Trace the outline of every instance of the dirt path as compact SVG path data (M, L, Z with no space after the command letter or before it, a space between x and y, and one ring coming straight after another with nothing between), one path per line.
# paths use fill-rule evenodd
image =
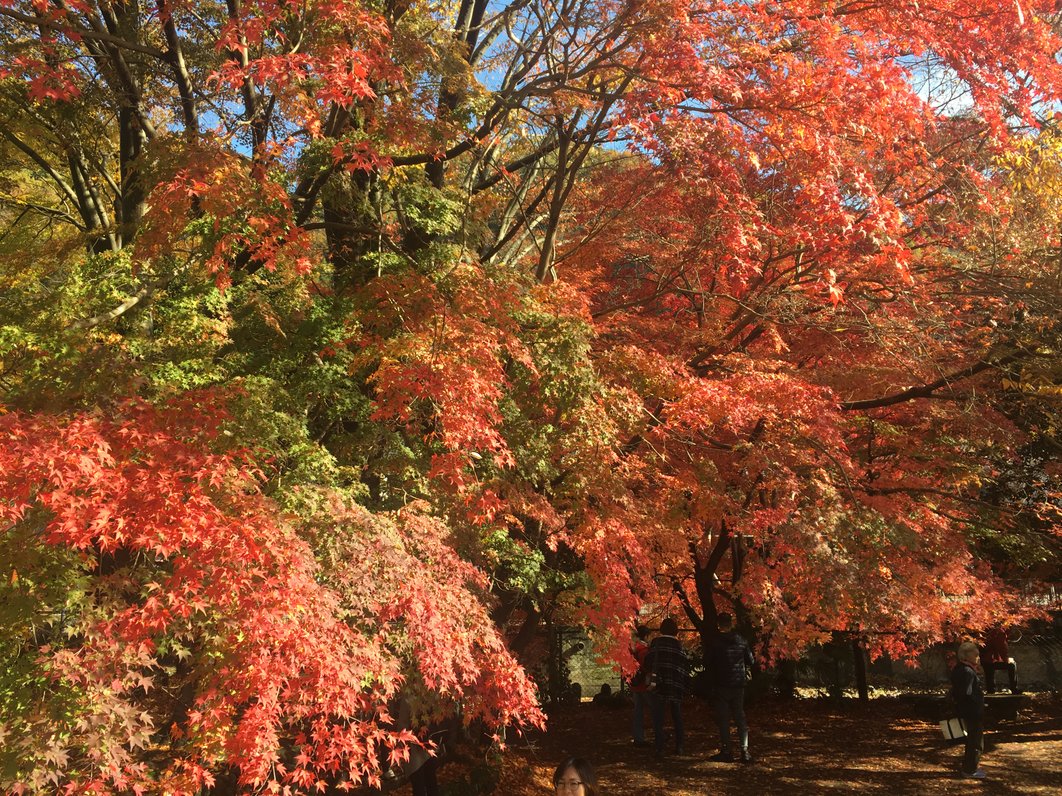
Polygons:
M1015 721L1002 722L987 734L983 766L989 778L981 782L960 778L956 771L962 748L945 744L924 705L915 699L885 698L872 700L866 708L853 701L839 706L823 700L767 701L749 706L751 744L756 760L751 766L710 762L707 758L717 750L715 729L705 703L691 701L686 704L687 755L656 761L651 750L634 748L630 739L628 709L582 705L555 712L548 733L514 743L505 758L501 780L495 792L502 796L531 796L551 793L550 778L554 766L567 755L587 756L596 766L606 794L613 796L640 796L647 794L733 796L762 796L766 794L1004 794L1045 796L1062 794L1062 698L1039 694L1029 699Z

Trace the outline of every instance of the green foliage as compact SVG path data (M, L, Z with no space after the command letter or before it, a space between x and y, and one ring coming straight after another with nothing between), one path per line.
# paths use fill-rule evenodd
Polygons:
M0 577L0 781L11 782L27 760L27 740L46 727L50 730L49 747L62 750L63 739L72 729L77 717L78 691L69 684L54 681L47 661L37 652L44 645L65 646L76 632L91 581L80 554L63 547L43 543L40 538L40 519L20 523L0 536L0 562L4 563Z
M420 177L411 175L413 178L397 179L391 187L391 196L397 210L407 227L429 237L439 237L451 235L459 229L462 221L463 203L453 190L440 190L428 184Z
M768 648L792 653L837 629L882 633L883 644L918 644L960 622L974 628L990 622L1004 586L976 556L1012 576L1050 562L1058 521L1057 249L1060 139L1054 118L1037 118L1032 101L1056 97L1061 79L1047 0L1014 13L987 14L976 0L941 3L935 15L900 1L797 14L777 2L507 3L352 2L293 4L196 0L157 13L136 4L55 4L43 22L40 2L7 0L0 41L0 422L9 422L6 512L43 498L21 492L20 451L49 449L28 490L54 489L79 516L50 532L18 521L0 542L0 620L12 640L0 658L0 733L47 725L56 733L24 753L39 781L79 789L82 760L59 763L72 724L104 721L116 770L174 777L173 792L195 792L220 775L242 790L338 788L334 762L353 754L370 784L383 758L358 706L327 704L348 731L320 762L297 749L328 675L302 689L297 676L348 631L373 654L340 659L345 698L401 687L420 715L502 715L531 698L486 613L524 642L540 621L588 622L618 660L626 656L628 626L644 605L681 607L703 630L724 603L754 620ZM902 52L919 52L978 91L970 114L930 106ZM173 571L175 537L206 574L194 585L171 583L175 603L203 587L177 625L159 609L150 584ZM164 630L123 623L94 662L61 655L96 643L88 629L120 603ZM120 501L139 532L168 471L167 522L134 544L108 513ZM158 661L133 661L119 701L107 670L130 637L154 646ZM265 685L279 702L298 694L282 727L264 707ZM215 715L180 702L185 690L225 704ZM147 752L139 710L161 718ZM239 585L239 606L210 607L232 583ZM137 678L150 668L168 683L149 694ZM199 744L186 772L163 761ZM66 457L89 428L98 429L85 455ZM79 670L91 671L97 691L71 689ZM269 654L310 626L298 649ZM41 660L63 663L64 687ZM129 788L100 773L99 790Z

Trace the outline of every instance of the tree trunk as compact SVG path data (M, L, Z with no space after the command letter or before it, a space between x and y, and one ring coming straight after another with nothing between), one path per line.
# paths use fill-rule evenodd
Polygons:
M334 270L335 286L338 292L353 290L368 283L375 274L375 270L368 266L364 258L371 251L372 241L369 231L374 224L371 199L375 178L373 174L363 171L355 171L344 182L342 176L333 177L334 182L325 189L327 193L322 203L322 208L329 258Z
M127 245L134 237L144 212L145 194L142 180L139 174L139 160L144 144L144 134L140 127L137 115L132 107L122 107L119 111L120 188L121 192L118 224L119 234L122 245Z
M785 659L779 662L777 678L778 695L784 699L793 699L796 695L796 661L792 659Z
M869 692L867 676L867 672L866 655L859 638L852 638L852 644L855 666L855 672L859 701L865 703L869 703Z

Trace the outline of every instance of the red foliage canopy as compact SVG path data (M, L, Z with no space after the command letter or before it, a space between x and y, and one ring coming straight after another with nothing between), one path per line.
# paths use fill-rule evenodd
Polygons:
M193 794L214 783L217 771L234 770L241 785L255 789L272 782L309 792L326 780L350 784L378 782L385 753L402 760L415 736L392 725L387 703L414 672L439 699L464 699L467 720L482 718L494 724L538 720L532 688L506 651L476 595L482 580L444 545L444 528L411 510L392 520L359 512L332 553L331 571L340 573L341 589L322 585L312 550L258 490L259 476L247 451L210 452L219 442L219 421L206 396L191 396L162 410L129 403L112 415L28 416L13 413L0 418L0 518L8 533L27 523L37 529L41 544L74 550L81 567L93 576L87 593L35 652L52 688L68 694L70 710L49 749L21 774L13 790L30 792L62 777L67 792L155 791ZM47 691L40 693L41 711L6 729L9 743L25 745L30 760L33 733L49 725ZM152 772L142 757L166 751L165 770Z

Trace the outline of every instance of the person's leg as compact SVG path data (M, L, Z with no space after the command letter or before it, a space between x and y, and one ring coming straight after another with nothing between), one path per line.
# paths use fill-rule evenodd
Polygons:
M987 665L982 664L982 669L984 673L985 685L985 691L990 694L995 692L994 679L994 675L996 664L992 663L988 663Z
M684 730L681 699L674 697L670 699L672 720L675 730L675 749L677 754L682 754L684 751Z
M426 762L414 775L412 780L414 796L439 796L440 793L437 778L437 771L439 767L439 763L438 758L433 757Z
M980 757L983 741L983 719L971 720L964 719L967 733L965 741L965 747L962 768L962 773L966 775L972 775L979 770Z
M730 712L724 691L720 688L716 688L712 695L712 705L719 733L720 756L729 756L731 752L729 732Z
M427 796L428 792L423 767L412 774L410 778L410 782L412 786L412 796Z
M645 710L647 698L647 692L641 691L632 691L633 703L632 732L635 745L645 745L645 732L644 728L645 720Z
M654 732L654 744L657 755L663 755L663 733L664 701L659 694L653 693L649 695L649 700Z
M745 688L737 688L734 695L731 705L731 710L734 717L740 742L740 750L743 755L748 754L749 742L749 732L743 704L744 700Z
M427 776L428 792L427 796L440 796L440 790L437 777L437 774L442 764L437 759L433 759Z
M429 783L429 774L435 762L426 750L418 746L410 746L409 750L410 758L402 768L405 772L409 772L409 782L411 783L413 796L430 796Z

